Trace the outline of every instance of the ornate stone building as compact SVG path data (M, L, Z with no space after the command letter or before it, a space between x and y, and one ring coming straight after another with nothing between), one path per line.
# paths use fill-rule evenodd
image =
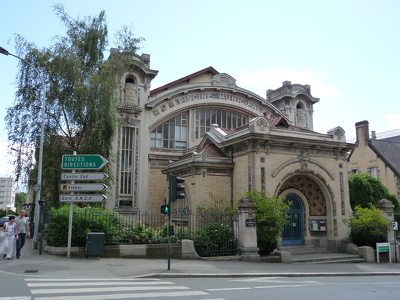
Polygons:
M284 82L281 88L266 91L266 98L239 87L233 77L209 67L150 91L151 82L158 72L150 68L150 55L132 57L134 62L120 79L118 112L119 121L114 146L115 157L110 158L115 176L112 188L106 204L107 208L127 213L134 213L140 210L159 212L160 206L167 201L168 189L167 174L171 173L185 178L186 199L174 203L173 210L189 209L194 210L198 204L210 198L210 194L227 199L234 205L244 193L253 189L280 196L283 201L291 201L290 223L282 234L281 245L313 244L333 249L339 248L350 232L342 221L351 215L348 192L347 154L353 145L346 143L344 130L338 126L325 134L313 132L313 106L320 100L312 96L310 86ZM117 50L112 50L111 55L120 55Z

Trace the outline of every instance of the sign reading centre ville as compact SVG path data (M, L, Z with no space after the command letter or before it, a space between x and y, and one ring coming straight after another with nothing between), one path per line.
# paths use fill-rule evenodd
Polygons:
M98 154L87 154L85 155L63 155L62 160L62 169L77 170L81 170L85 169L92 170L99 170L103 168L108 162L105 158Z

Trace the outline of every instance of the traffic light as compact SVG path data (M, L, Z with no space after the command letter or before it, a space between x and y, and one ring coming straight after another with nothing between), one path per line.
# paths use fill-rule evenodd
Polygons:
M181 199L185 198L185 186L180 183L185 183L185 179L183 178L172 175L170 175L170 202L173 202L179 200L177 199Z
M169 205L167 204L163 204L165 205L161 205L161 213L164 214L169 214L170 210Z
M174 226L173 225L169 225L169 234L170 236L175 234L174 230Z

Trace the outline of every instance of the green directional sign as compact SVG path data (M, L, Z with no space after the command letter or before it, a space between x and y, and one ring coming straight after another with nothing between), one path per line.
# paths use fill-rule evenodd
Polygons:
M103 168L108 162L105 158L98 154L86 154L84 155L63 155L62 160L62 169L75 170L81 170L85 169L92 170L99 170Z

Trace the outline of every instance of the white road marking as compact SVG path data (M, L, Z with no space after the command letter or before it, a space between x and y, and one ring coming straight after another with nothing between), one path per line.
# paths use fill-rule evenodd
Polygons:
M208 295L207 293L199 291L189 291L187 292L174 292L142 293L117 294L97 295L92 295L84 296L80 295L68 296L62 296L40 297L35 297L35 300L53 300L57 299L68 300L74 300L78 299L83 300L99 300L122 299L146 298L157 297L178 297L187 296L185 297L194 296L199 296Z

